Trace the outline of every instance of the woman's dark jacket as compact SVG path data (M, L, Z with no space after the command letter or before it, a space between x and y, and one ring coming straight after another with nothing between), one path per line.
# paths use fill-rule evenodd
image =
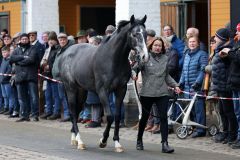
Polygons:
M177 83L179 80L179 66L178 64L179 60L177 50L171 47L172 48L166 49L166 54L168 58L168 63L167 65L169 74Z

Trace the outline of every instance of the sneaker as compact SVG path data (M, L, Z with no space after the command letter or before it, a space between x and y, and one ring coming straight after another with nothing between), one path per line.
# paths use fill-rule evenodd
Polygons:
M42 119L46 119L52 115L51 113L45 113L41 115L40 118Z
M36 115L35 117L32 117L32 121L37 122L39 121L39 119Z
M27 121L27 122L31 120L29 118L25 118L23 117L15 121L18 122L22 122Z
M15 118L19 117L19 114L11 114L11 116L10 114L8 118Z
M93 121L92 121L86 125L85 124L85 128L92 128L101 127L101 123Z
M55 120L61 118L61 115L59 114L54 114L52 115L46 119L50 120Z
M236 143L232 144L231 147L233 149L240 149L240 138Z

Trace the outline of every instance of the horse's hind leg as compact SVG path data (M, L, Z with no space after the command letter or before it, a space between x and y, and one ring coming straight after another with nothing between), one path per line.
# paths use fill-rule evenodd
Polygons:
M86 149L85 145L82 140L79 131L77 123L78 117L82 106L83 105L78 103L80 97L78 97L79 94L77 90L76 89L72 90L68 89L66 91L68 100L68 104L69 108L70 116L72 124L71 135L71 144L74 145L78 145L78 149L82 149L82 150ZM82 96L81 98L83 98Z

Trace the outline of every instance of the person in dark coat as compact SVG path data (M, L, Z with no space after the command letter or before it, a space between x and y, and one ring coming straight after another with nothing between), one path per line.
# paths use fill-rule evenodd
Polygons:
M240 23L239 23L236 28L237 32L236 33L236 40L237 40L233 48L232 49L226 48L219 52L220 57L222 58L226 58L230 59L231 62L230 67L230 72L228 82L229 80L231 91L232 89L233 94L233 98L240 98L240 74L239 70L240 66L240 28ZM239 100L234 100L233 105L234 103L234 110L237 120L238 124L238 128L237 141L230 146L234 149L240 149L240 100L238 99Z
M20 37L20 42L19 47L15 49L10 57L10 63L15 63L15 76L14 80L17 87L18 97L19 105L20 103L21 118L16 121L18 122L27 121L31 120L29 118L31 108L30 107L30 101L32 105L32 111L33 121L38 121L39 107L38 102L39 104L38 87L38 73L37 52L36 48L31 46L30 44L28 35L24 32ZM29 98L30 96L30 100L29 102Z
M228 30L225 28L221 28L216 31L215 36L216 46L215 51L214 49L215 54L212 60L212 90L217 92L217 96L222 97L226 97L231 98L232 96L232 91L229 85L228 81L230 70L230 65L231 61L227 58L221 58L219 54L223 48L233 48L229 44L230 35ZM216 136L215 137L215 142L232 143L237 137L237 127L238 129L237 121L236 117L234 113L233 101L229 100L219 99L218 101L221 119L222 119L223 127L223 132L221 132Z

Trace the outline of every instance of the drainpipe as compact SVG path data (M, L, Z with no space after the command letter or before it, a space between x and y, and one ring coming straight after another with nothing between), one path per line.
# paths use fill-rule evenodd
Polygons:
M24 33L26 32L26 12L27 14L26 9L26 0L21 0L21 32Z
M211 4L210 0L208 0L208 50L210 54L211 52L210 44L211 30Z

